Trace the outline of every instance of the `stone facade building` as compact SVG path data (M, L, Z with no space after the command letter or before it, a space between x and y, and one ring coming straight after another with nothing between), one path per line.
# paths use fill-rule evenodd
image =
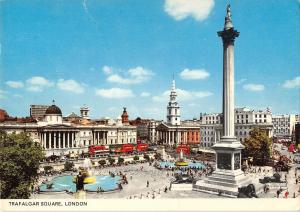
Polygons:
M47 156L54 155L80 154L88 152L88 147L91 145L104 145L108 146L114 144L122 144L131 143L135 144L137 135L135 126L125 125L122 124L121 117L116 120L111 120L106 124L101 124L94 120L89 120L82 117L75 117L72 119L66 119L69 121L64 121L61 110L54 103L47 108L43 121L27 122L21 122L17 120L7 119L0 122L0 130L4 130L8 133L19 133L24 132L31 136L34 141L41 144Z
M274 137L281 139L291 139L292 134L294 133L295 127L296 118L294 114L293 116L292 114L290 115L273 115L272 118L274 134Z
M247 108L236 108L234 115L235 131L235 135L240 142L244 142L249 135L250 131L257 127L263 129L267 130L268 136L273 138L273 131L272 116L271 112L268 108L265 110L251 110ZM205 147L209 147L213 146L216 142L220 141L222 129L222 113L214 113L212 114L200 114L200 124L201 146Z
M175 80L173 78L169 102L167 106L167 122L163 122L159 124L156 128L156 135L157 143L170 146L181 144L199 145L200 141L200 124L192 124L181 122L180 112L180 108L176 98L177 96L175 84Z

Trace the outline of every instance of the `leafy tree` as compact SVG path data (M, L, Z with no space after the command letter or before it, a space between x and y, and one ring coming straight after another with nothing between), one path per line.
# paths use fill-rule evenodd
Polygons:
M64 165L65 172L66 171L72 171L74 167L74 163L70 161L66 161Z
M144 158L146 161L150 161L150 158L148 154L144 154Z
M272 139L268 137L268 136L265 130L257 128L254 128L250 133L250 137L246 138L244 143L245 147L243 151L244 157L253 157L253 164L256 165L266 165L267 161L270 159L271 153Z
M106 164L106 160L101 160L97 162L99 163L98 164L102 166L104 166Z
M115 158L109 157L108 160L111 165L115 163Z
M139 156L137 155L136 155L132 158L136 161L140 160L139 159Z
M118 163L121 164L124 162L124 158L120 157L118 157Z
M0 131L0 180L1 184L0 189L0 195L1 199L29 199L31 191L30 190L34 183L38 178L39 162L44 158L44 154L42 148L39 143L35 143L26 133L14 134L7 134L6 132Z
M53 169L53 167L51 166L44 166L44 169L45 173L48 173L52 171Z

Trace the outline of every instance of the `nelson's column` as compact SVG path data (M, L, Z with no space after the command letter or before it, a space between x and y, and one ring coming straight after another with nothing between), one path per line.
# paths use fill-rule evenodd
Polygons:
M216 169L212 174L204 180L196 182L196 187L200 190L208 190L216 192L220 192L231 195L238 195L238 188L250 184L251 182L244 174L241 170L241 151L244 147L237 139L235 136L234 117L234 40L239 36L239 32L235 30L232 23L230 5L227 5L227 13L225 19L225 23L223 31L218 31L218 36L222 38L223 44L223 117L223 135L218 143L217 143L212 147L216 152Z

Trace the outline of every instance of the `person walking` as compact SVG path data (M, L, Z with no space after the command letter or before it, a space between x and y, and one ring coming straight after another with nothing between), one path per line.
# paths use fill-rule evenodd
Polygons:
M280 190L277 190L276 194L277 196L275 197L279 198L280 192Z
M147 187L149 187L149 181L147 179Z
M288 190L285 192L285 198L288 198L289 193Z

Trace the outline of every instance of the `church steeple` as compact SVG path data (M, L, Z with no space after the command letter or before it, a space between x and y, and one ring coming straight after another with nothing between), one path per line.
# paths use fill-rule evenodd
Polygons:
M176 85L174 77L174 75L173 74L172 87L171 85L170 99L167 108L167 123L173 125L180 125L180 108L178 104L176 99L177 95L176 90Z

